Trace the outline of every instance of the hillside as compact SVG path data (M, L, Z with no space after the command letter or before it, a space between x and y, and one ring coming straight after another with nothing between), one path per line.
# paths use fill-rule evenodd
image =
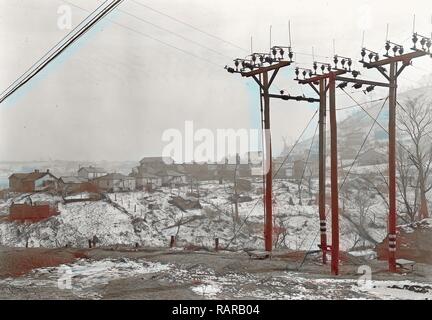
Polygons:
M262 195L259 190L262 183L254 183L252 191L243 193L245 202L239 202L239 219L233 217L234 204L228 199L232 194L230 184L219 185L215 182L200 185L198 199L188 196L189 189L171 189L165 188L153 193L137 192L108 194L107 199L93 202L82 202L59 204L60 215L34 224L25 224L3 220L0 224L0 245L24 247L27 243L29 247L88 247L88 240L96 236L100 246L121 244L133 246L137 243L141 246L168 246L170 236L177 235L177 246L193 245L213 248L215 238L220 238L220 247L239 248L263 248L263 218ZM315 196L309 198L307 192L303 191L302 205L299 205L298 189L294 184L276 180L274 190L275 200L274 207L275 225L277 229L275 237L275 247L297 250L317 250L319 222ZM352 234L356 232L355 223L358 219L354 213L350 219L342 219L342 249L348 250L358 243L357 237ZM182 210L173 204L171 200L179 195L186 199L198 200L203 209ZM379 215L369 233L378 242L385 238L385 215ZM32 197L47 201L54 201L55 197L45 194L33 194ZM3 215L7 214L7 206L12 200L0 204L0 209ZM26 197L21 196L16 199L22 201Z
M385 153L388 135L383 129L387 130L388 126L388 100L383 107L384 100L375 101L379 99L372 99L374 102L363 104L360 105L369 113L369 115L353 102L350 110L342 120L338 121L338 141L341 157L345 153L357 153L372 125L374 121L373 118L377 117L377 124L375 124L361 152L367 151L372 148L377 148ZM432 101L432 86L427 86L398 93L398 101L403 107L407 100L411 98L421 96ZM300 142L296 147L293 154L304 154L309 148L313 138L311 137ZM318 135L314 136L313 152L318 153ZM284 156L292 148L287 146L280 156ZM327 122L327 139L330 137L329 126ZM398 104L397 112L404 112Z

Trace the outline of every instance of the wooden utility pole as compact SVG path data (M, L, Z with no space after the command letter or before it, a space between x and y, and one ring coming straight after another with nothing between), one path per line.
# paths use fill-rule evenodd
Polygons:
M242 77L252 77L255 81L259 85L263 101L263 105L264 123L263 127L264 131L264 159L263 164L264 168L265 192L264 200L265 216L264 231L265 251L272 251L273 245L273 224L272 191L272 182L273 178L272 167L272 160L270 114L270 88L279 70L284 67L288 66L292 63L289 61L279 61L266 66L260 66L256 69L241 72ZM269 72L273 72L272 73L269 79Z
M331 72L329 79L329 103L330 125L331 147L331 198L332 220L331 218L332 226L332 243L331 258L332 256L331 265L332 272L335 276L339 274L339 211L338 178L338 163L337 140L337 131L336 108L336 97L335 93L336 89L336 76L334 72Z
M338 171L337 135L335 82L337 76L350 71L346 70L332 70L329 64L321 64L322 74L318 75L316 72L318 63L314 62L314 66L315 72L309 72L310 78L299 80L298 77L300 71L296 69L297 79L300 84L309 84L317 93L320 97L319 158L319 209L320 225L322 258L323 264L327 262L327 252L329 247L331 251L331 266L332 274L338 275L339 271L339 220ZM331 159L331 205L332 213L331 217L332 229L332 242L331 247L327 245L325 204L326 166L326 154L325 120L326 108L327 90L329 93L330 129L331 149L330 155ZM314 86L319 83L319 90ZM307 71L302 73L306 78Z
M234 59L235 68L226 67L226 70L231 73L239 73L244 77L250 77L257 83L260 89L260 98L262 102L264 141L264 170L263 174L264 186L264 229L265 251L272 251L273 243L273 215L272 184L273 176L272 159L270 109L270 98L289 100L313 102L319 101L318 99L303 97L305 96L292 96L281 91L280 94L270 94L270 88L275 78L281 68L289 66L292 62L293 53L290 47L279 46L275 46L270 49L270 53L253 53L244 59ZM283 59L287 49L287 55L288 61Z
M388 230L388 241L389 245L388 252L388 263L390 272L396 272L397 228L396 183L396 116L397 94L397 80L399 76L407 66L411 65L412 60L426 55L430 55L431 39L414 33L412 38L413 44L412 52L404 53L404 49L402 45L386 41L385 47L386 51L385 58L380 60L378 53L363 48L361 52L362 57L361 62L363 66L369 69L375 68L383 75L388 82L389 92L389 115L388 132L389 136L388 149L389 199ZM416 47L417 43L420 38L421 50ZM368 52L369 63L364 60ZM390 70L388 71L383 67L389 65ZM388 52L393 50L393 56Z
M263 85L264 119L264 131L265 153L265 161L264 166L265 170L265 213L266 211L265 220L265 229L264 233L265 243L265 251L272 251L273 241L272 237L273 233L272 194L272 152L271 143L270 120L270 108L269 87L268 72L264 72L262 85Z
M264 122L263 126L264 132L264 140L265 148L263 165L264 167L263 177L265 181L264 200L264 211L265 215L264 224L264 234L265 250L271 252L273 245L273 225L272 202L272 158L270 120L270 88L279 70L282 68L290 65L292 61L282 61L283 51L280 58L276 58L276 53L273 58L268 54L252 53L249 59L238 59L234 60L235 64L235 68L226 68L229 73L240 73L243 77L252 78L258 84L263 102L263 106ZM239 68L241 62L241 70ZM271 73L269 78L270 71Z
M389 254L388 260L390 272L396 272L396 227L397 223L396 200L396 110L397 88L397 62L390 62L389 82L390 86L389 91L389 121L388 125L389 139L388 151L389 191L389 205L388 228Z
M320 103L319 114L319 194L318 198L319 206L320 230L320 242L322 253L322 260L323 264L327 264L327 234L325 205L326 197L326 136L326 83L326 79L320 79L319 82Z

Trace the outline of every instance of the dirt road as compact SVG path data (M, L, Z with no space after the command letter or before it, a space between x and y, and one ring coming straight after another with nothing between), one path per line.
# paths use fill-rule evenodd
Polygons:
M154 249L99 248L86 250L70 249L24 249L0 248L0 298L5 299L432 299L432 267L427 265L417 264L414 272L394 275L387 273L385 262L353 258L343 264L341 270L343 275L336 277L329 275L329 267L320 265L318 256L310 255L299 269L302 259L287 252L275 252L272 259L258 260L252 259L244 252L219 252L172 250L164 248ZM359 266L372 269L371 282L359 281ZM13 261L17 266L26 265L26 271L17 269L12 277ZM36 269L29 271L31 261L37 261ZM21 259L27 263L20 263Z

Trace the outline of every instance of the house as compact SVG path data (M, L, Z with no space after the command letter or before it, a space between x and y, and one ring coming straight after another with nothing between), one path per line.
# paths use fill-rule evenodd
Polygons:
M293 162L292 171L292 178L296 179L300 179L303 175L303 172L305 172L306 162L305 160L299 159L301 160L296 160Z
M206 163L198 163L192 162L194 163L185 163L179 166L174 166L172 165L167 167L168 170L174 171L178 173L182 173L188 176L193 177L194 180L197 180L204 181L216 179L215 176L215 172L217 171L209 169L209 165Z
M140 166L143 167L150 167L154 169L161 169L165 167L167 165L173 164L174 160L170 157L144 157L144 158L140 160Z
M135 176L136 188L142 190L140 189L145 189L149 190L162 186L162 178L150 173L137 173Z
M234 180L234 178L238 176L238 171L237 173L238 167L238 165L236 164L232 164L227 163L223 164L220 164L218 169L217 174L218 179L220 179L232 181Z
M134 168L133 173L134 176L145 176L149 174L158 176L160 177L157 173L165 171L169 169L175 171L180 171L178 170L181 166L183 171L183 165L175 164L173 159L170 157L160 157L145 157L140 160L138 167Z
M247 152L246 155L248 162L248 164L258 165L262 165L263 155L262 151L250 151L252 152Z
M182 185L187 183L187 178L186 174L172 170L162 170L156 173L156 175L162 179L162 185L171 186L175 186Z
M16 173L12 174L9 178L9 187L11 191L18 192L33 192L49 190L56 189L58 188L58 179L53 175L48 170L44 172L40 172L38 169L33 172L29 173Z
M112 174L107 174L103 176L95 178L92 182L101 190L112 192L127 191L131 191L136 189L136 181L134 177L128 176L118 173L110 173Z
M239 176L244 178L251 177L252 175L252 169L251 164L245 164L239 163L237 167L237 171Z
M92 179L100 177L108 174L108 173L105 169L98 167L89 166L87 167L81 167L78 171L78 176L84 178L88 179Z
M87 178L76 176L64 176L59 179L59 189L62 190L63 194L68 194L86 192L94 192L94 193L98 192L98 189L96 185L90 182Z
M290 163L281 158L277 158L272 163L275 176L276 179L283 179L292 178L293 176L293 164L292 162Z

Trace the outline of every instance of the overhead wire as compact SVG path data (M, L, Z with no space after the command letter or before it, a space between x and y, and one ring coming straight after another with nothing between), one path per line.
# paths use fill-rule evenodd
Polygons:
M0 102L3 101L25 83L35 76L47 63L43 62L46 57L49 64L50 60L51 61L69 45L74 42L87 32L89 27L104 17L123 1L122 0L115 5L104 14L102 16L98 16L102 11L92 18L91 17L110 0L107 0L99 6L94 10L70 32L65 36L55 45L51 48L40 58L22 74L3 91L0 95ZM75 32L85 21L86 23L82 30L85 30L80 34L68 44L67 42L62 43L72 35L71 40L73 37ZM114 0L107 8L112 5L116 3ZM60 45L62 45L53 52L52 51ZM24 80L26 76L31 78ZM90 18L90 19L87 23L86 21Z
M218 55L222 56L226 58L231 59L229 56L219 51L204 45L194 40L168 29L160 26L152 22L142 18L136 15L121 9L118 9L118 11L135 19L142 22L152 26L158 29L176 36L177 37L200 47L204 49L212 52Z
M374 126L377 122L377 120L388 98L389 97L387 97L381 107L380 110L377 115L374 119L374 121L371 126L360 147L355 158L351 164L351 165L347 173L344 177L343 182L339 185L338 190L339 193L342 189L347 179L347 178L351 171L361 152ZM304 263L307 257L308 252L310 251L315 242L320 231L318 230L315 235L308 250L306 251L301 263L298 268L297 270L300 270ZM307 234L302 241L301 244L303 244L303 243L308 236ZM326 217L329 212L329 208L327 208L326 213Z
M388 99L388 97L387 97L381 107L378 113L374 119L372 124L360 147L347 172L339 188L341 191L354 165L359 157L362 150L367 141L367 140L371 133L374 127L377 122L380 115Z
M111 19L107 19L109 20L114 24L125 29L137 34L138 35L145 37L154 41L162 44L176 50L200 60L217 67L219 68L223 68L224 66L220 64L214 62L210 60L197 55L187 50L183 49L164 41L143 32ZM72 6L80 9L84 11L88 11L88 10L78 5L71 3L70 2L66 0L61 0L69 4Z
M290 150L286 156L284 160L276 172L273 176L273 178L275 178L282 167L289 157L296 146L300 141L300 140L315 117L318 112L318 110L316 110L303 130ZM239 227L235 232L233 236L230 240L224 248L228 248L235 239L242 228L258 204L263 199L258 199L243 220Z
M272 178L276 177L278 173L284 165L294 149L296 145L298 145L299 141L309 126L313 119L316 115L318 111L319 110L316 110L309 122L304 129L295 143L290 150L282 163L276 171ZM228 247L232 242L235 238L242 227L246 222L250 215L261 200L259 199L248 213L244 219L242 223L235 233L233 237L227 245L226 247ZM366 113L366 111L363 107L362 108L360 103L359 103L354 100L356 103L355 107L356 106L360 106ZM376 99L376 101L381 101L385 99L386 101L389 97L386 98ZM386 105L384 101L383 106ZM370 101L366 103L370 103L372 101ZM342 184L340 188L344 185Z
M315 138L319 126L318 122L317 124L314 133L312 137L311 142L307 155L304 167L303 168L301 177L299 183L300 189L302 184L302 183L306 170L309 160L313 146Z
M246 49L239 46L232 42L210 33L195 26L189 23L179 19L173 16L163 12L150 6L134 0L130 1L134 3L158 14L166 17L181 24L186 26L207 36L215 39L243 51L249 53L249 50Z
M397 140L398 145L406 151L406 152L412 156L412 153L402 144L398 141ZM374 117L365 109L359 104L358 104L361 109L372 119L374 119ZM358 103L352 96L343 89L340 90L344 91L347 95L348 97L356 103ZM381 129L388 134L389 134L388 130L382 126L378 121L377 123Z

